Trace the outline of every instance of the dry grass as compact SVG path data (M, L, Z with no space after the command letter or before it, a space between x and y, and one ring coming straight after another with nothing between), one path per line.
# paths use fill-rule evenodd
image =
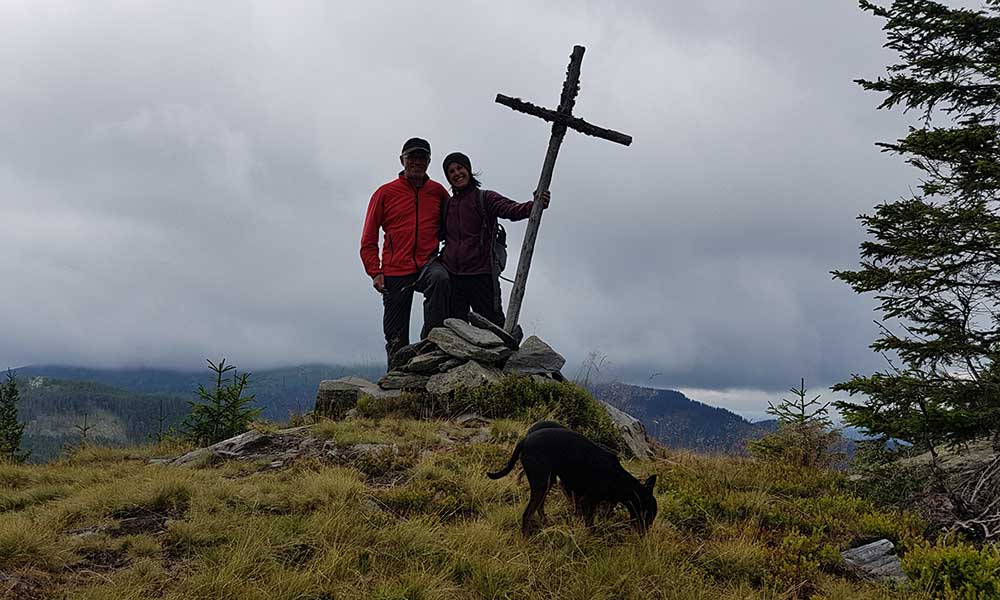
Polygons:
M549 524L527 541L519 535L519 518L526 499L526 484L515 475L493 482L483 474L503 463L527 424L503 420L486 429L493 441L469 445L469 431L444 422L387 419L320 424L322 434L338 443L395 443L409 459L384 466L401 476L386 484L366 470L305 460L285 470L255 473L231 464L190 469L149 465L139 458L162 454L162 449L87 449L58 463L44 466L0 466L0 574L32 583L42 596L75 599L119 598L315 600L337 598L415 599L588 598L650 599L859 598L920 598L919 594L859 582L845 576L836 560L840 549L886 535L905 547L922 532L922 524L911 515L881 510L852 495L840 476L730 458L668 452L656 461L626 465L636 476L659 474L656 492L661 512L647 537L639 538L628 527L620 510L589 530L573 517L570 504L555 490L549 498ZM83 527L97 531L84 535L72 533Z

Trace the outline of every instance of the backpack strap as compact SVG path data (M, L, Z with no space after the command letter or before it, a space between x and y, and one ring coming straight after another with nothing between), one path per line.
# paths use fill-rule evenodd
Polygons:
M480 217L483 224L483 231L486 235L481 235L481 243L488 244L492 255L493 241L496 237L498 225L498 220L495 215L491 217L487 212L485 206L485 191L481 189L477 189L475 203L476 209Z
M450 196L442 200L440 208L440 217L438 231L438 238L440 242L446 239L447 217L451 198Z

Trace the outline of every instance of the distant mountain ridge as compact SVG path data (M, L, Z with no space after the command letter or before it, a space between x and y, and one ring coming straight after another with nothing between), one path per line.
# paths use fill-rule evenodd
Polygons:
M45 461L55 457L63 446L78 441L85 414L93 428L89 436L100 443L114 445L143 443L155 436L160 429L179 426L186 416L199 384L209 387L215 384L210 371L179 371L160 369L100 369L64 366L43 365L23 367L16 371L22 390L22 400L19 404L20 417L26 424L24 446L33 450L35 461ZM613 383L591 386L594 396L642 420L650 436L669 447L735 454L744 454L747 440L759 437L775 428L774 421L752 423L730 411L693 400L676 391ZM353 375L375 380L382 374L379 368L313 364L256 371L251 375L248 391L255 395L255 404L263 409L262 417L277 421L287 420L291 412L302 413L312 410L319 381Z
M712 406L690 399L680 392L667 389L649 388L620 383L592 385L592 391L596 397L634 416L644 424L648 435L668 447L692 449L702 452L716 452L730 454L745 454L747 441L759 438L775 430L778 423L774 420L752 422L726 409Z
M371 379L379 377L382 373L378 368L359 366L309 364L296 366L252 371L248 392L255 395L255 405L263 408L262 417L272 420L287 420L290 412L303 413L312 410L318 385L321 380L354 375ZM201 370L173 370L146 368L102 369L52 365L30 366L17 369L17 377L24 378L41 376L60 380L89 381L140 394L162 394L192 400L196 400L198 386L214 387L214 376L207 367Z

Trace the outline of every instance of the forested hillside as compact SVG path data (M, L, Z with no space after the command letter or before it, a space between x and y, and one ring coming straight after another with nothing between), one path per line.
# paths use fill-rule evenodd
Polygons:
M642 421L649 435L668 447L693 449L700 451L745 454L747 440L758 438L776 429L776 421L772 420L753 423L726 409L712 406L690 399L678 391L635 386L619 383L594 385L593 392L596 397L634 416Z
M189 406L184 397L178 395L137 393L89 381L73 381L37 376L29 378L20 377L21 400L18 407L20 420L26 424L21 447L31 451L30 462L44 462L56 457L64 447L80 444L85 434L88 440L98 444L116 446L146 443L155 438L158 432L181 423L188 411Z
M377 367L312 364L256 371L251 373L248 392L255 395L255 405L263 408L262 417L272 420L287 420L290 412L303 413L311 410L314 403L318 384L321 380L356 375L370 379L376 378L382 373ZM207 387L213 384L213 373L207 368L197 371L176 371L160 369L96 369L60 366L29 366L18 370L18 375L21 379L40 376L58 379L94 382L141 394L164 394L194 400L199 384Z

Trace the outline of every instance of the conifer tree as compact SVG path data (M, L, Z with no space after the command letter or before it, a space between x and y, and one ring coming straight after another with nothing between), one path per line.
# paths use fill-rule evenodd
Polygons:
M0 384L0 462L23 462L30 453L19 451L24 428L24 424L18 421L17 403L20 397L15 374L8 368L6 382Z
M181 426L186 438L203 445L210 445L246 431L251 423L263 409L250 407L255 395L244 396L243 394L248 384L250 373L238 373L233 365L226 365L224 357L218 364L208 360L210 368L216 377L215 388L210 390L199 384L198 394L201 402L188 401L192 410ZM229 371L233 371L232 378L226 376Z
M1000 75L1000 0L986 0L981 9L952 8L930 0L897 0L887 9L862 0L861 8L885 20L886 47L898 53L899 63L887 67L888 75L874 80L856 80L864 89L886 94L879 108L915 111L921 122L895 143L878 143L884 151L901 156L920 171L920 183L915 194L878 205L872 214L859 216L870 238L862 244L859 270L833 272L834 277L848 283L857 293L873 293L883 315L880 334L871 347L887 356L887 369L867 376L857 375L833 388L865 396L864 401L836 403L850 424L930 450L940 443L956 443L987 436L1000 439L1000 265Z
M778 422L778 429L760 439L749 441L748 449L753 456L764 459L789 463L805 467L828 467L841 461L845 455L839 451L844 441L839 431L834 429L828 414L829 403L821 403L818 395L808 400L803 377L798 388L790 388L793 400L783 399L777 404L770 402L766 412L776 417Z

